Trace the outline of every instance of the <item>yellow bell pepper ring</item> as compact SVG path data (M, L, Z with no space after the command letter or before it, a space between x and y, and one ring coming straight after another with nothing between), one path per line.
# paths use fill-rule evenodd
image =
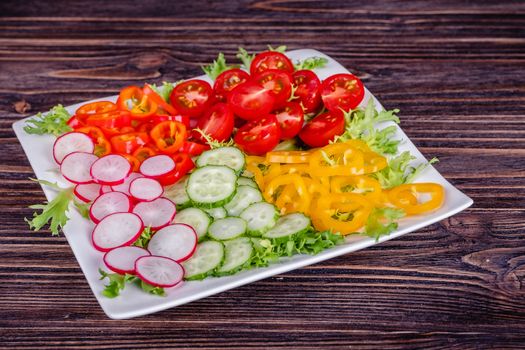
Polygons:
M275 151L273 152L268 152L266 155L266 161L270 163L276 163L297 164L308 163L309 158L312 152L308 151Z
M376 153L372 152L369 152L364 154L364 173L367 174L376 172L381 170L387 167L388 163L386 158Z
M311 174L315 176L345 176L362 174L364 170L364 161L363 152L344 143L334 143L326 146L314 152L310 157L309 162Z
M388 198L393 205L405 211L409 215L419 214L429 212L438 209L443 204L444 198L444 189L441 185L434 183L415 183L411 184L405 184L395 187L388 191ZM420 203L420 197L425 194L428 194L431 198ZM411 196L415 196L417 200L415 204Z
M330 188L332 193L344 193L349 192L358 193L375 202L385 202L387 198L386 197L382 190L381 185L377 180L367 176L359 175L361 176L341 176L333 177L331 181Z
M351 193L340 193L322 197L318 201L316 211L311 213L314 224L320 220L322 223L321 227L330 229L335 232L339 232L343 235L354 233L363 227L371 211L372 207L367 199L362 195Z
M253 174L253 178L260 189L263 189L264 183L264 177L262 172L260 168L254 163L250 163L246 166L246 170L252 174Z
M280 206L279 209L284 209L285 212L299 212L308 213L311 201L311 197L309 193L308 189L301 176L297 174L288 174L276 177L268 183L264 189L263 195L266 201L273 203L279 202ZM295 189L291 192L290 188ZM289 187L288 185L292 185L294 187ZM277 190L281 190L280 194ZM282 199L280 197L284 195Z

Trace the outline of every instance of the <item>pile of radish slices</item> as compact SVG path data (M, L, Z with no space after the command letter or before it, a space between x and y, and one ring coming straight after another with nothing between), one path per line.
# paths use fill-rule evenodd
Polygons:
M164 288L175 286L183 280L184 270L180 263L190 258L195 251L198 239L193 228L185 224L170 224L176 215L176 205L169 199L162 196L164 189L158 179L176 171L176 164L171 157L163 155L152 156L142 163L139 172L132 172L132 167L126 158L117 154L110 154L99 158L93 154L95 146L91 138L85 134L78 132L70 132L58 138L53 146L53 155L64 178L75 185L74 193L79 200L90 204L89 217L96 225L92 232L92 242L95 249L105 253L103 260L107 267L118 274L133 274L152 286ZM141 235L146 227L157 231L148 245L148 250L132 245Z

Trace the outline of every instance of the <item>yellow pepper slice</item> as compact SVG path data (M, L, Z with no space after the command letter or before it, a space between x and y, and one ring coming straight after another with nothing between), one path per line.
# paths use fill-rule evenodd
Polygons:
M268 152L266 155L266 161L270 163L278 163L295 164L308 163L309 158L312 152L308 151L275 151L273 152Z
M246 169L247 171L253 174L253 178L260 189L264 189L264 176L260 168L254 163L251 163L247 164Z
M387 167L387 159L384 157L374 152L369 152L364 154L364 173L367 174L376 172L383 169Z
M340 193L322 197L318 201L315 212L311 213L314 225L320 225L315 229L323 230L330 229L345 235L358 231L365 223L370 213L372 207L367 199L361 195L353 193ZM345 213L349 217L346 219L343 218Z
M386 198L382 190L381 185L378 181L370 177L362 175L357 176L339 176L332 178L330 188L332 193L346 193L348 192L359 193L372 201L377 202L384 202ZM353 187L350 189L346 191L346 187Z
M343 176L363 174L364 168L364 163L363 152L345 143L334 143L326 146L314 152L310 157L309 162L311 174L315 176L335 176L339 175Z
M264 189L263 195L266 201L273 203L279 202L280 209L285 212L299 212L308 213L311 201L311 197L302 177L297 174L287 174L276 177L268 183ZM282 190L280 194L278 194L278 189ZM295 190L291 192L290 188ZM284 194L283 191L287 191ZM292 185L293 187L287 186Z
M414 183L412 184L405 184L395 187L388 191L388 198L393 205L404 210L408 215L425 213L437 209L443 204L444 196L444 189L441 185L434 183ZM430 199L423 202L419 202L419 197L424 194L430 195ZM411 196L415 196L417 200L414 204Z

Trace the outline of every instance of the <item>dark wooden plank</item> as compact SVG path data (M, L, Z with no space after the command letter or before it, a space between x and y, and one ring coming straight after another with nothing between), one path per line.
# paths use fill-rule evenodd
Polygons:
M12 349L105 348L189 348L390 349L420 348L483 349L525 349L525 64L525 3L518 1L387 1L375 0L366 2L290 0L203 2L145 0L132 5L123 1L42 1L0 1L0 213L0 302L0 347ZM285 44L292 49L310 47L326 52L360 76L387 108L401 108L402 128L427 157L438 156L441 161L436 166L443 175L475 200L474 206L463 213L393 241L230 291L170 310L128 321L109 321L97 304L64 238L50 238L48 232L31 233L22 218L32 215L27 206L45 199L39 187L27 179L33 173L11 129L12 122L60 103L65 105L114 94L124 85L177 80L201 74L200 65L213 59L219 50L232 60L238 46L260 51L267 44Z

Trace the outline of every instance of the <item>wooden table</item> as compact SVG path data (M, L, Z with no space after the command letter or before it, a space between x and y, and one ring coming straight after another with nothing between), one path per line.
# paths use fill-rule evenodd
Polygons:
M388 349L417 348L496 349L525 348L525 2L499 0L476 5L468 1L305 1L177 1L167 2L144 0L132 5L122 1L4 1L0 3L0 103L1 122L0 182L1 204L0 253L0 346L7 348L158 348L162 347L331 349L348 348ZM403 129L427 157L439 156L438 171L476 201L473 207L447 220L378 246L262 281L157 314L126 321L112 321L104 315L91 292L64 238L49 237L49 232L31 233L23 219L32 213L26 206L45 200L40 187L27 179L34 175L11 128L12 122L60 103L66 105L113 94L125 85L177 80L200 74L199 66L212 60L220 50L232 59L239 45L253 51L264 49L267 43L293 49L310 47L324 51L358 74L387 108L400 107Z

